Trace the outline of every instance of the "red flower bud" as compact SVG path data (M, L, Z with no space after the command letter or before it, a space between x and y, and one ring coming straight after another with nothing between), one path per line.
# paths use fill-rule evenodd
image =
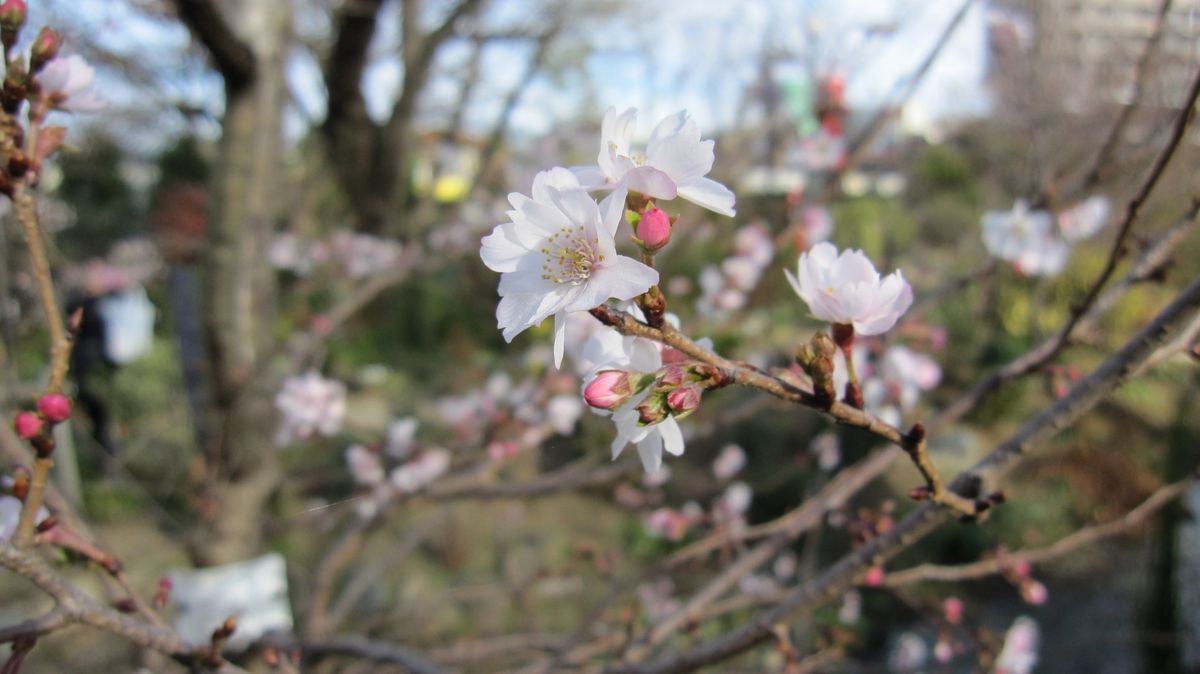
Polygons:
M14 429L17 435L24 439L31 439L41 433L43 426L43 421L36 414L26 411L18 413L15 417L14 422Z
M44 419L53 423L58 423L66 420L70 417L72 408L70 400L65 396L61 394L48 394L43 396L38 400L37 405L38 410Z
M642 245L649 253L659 250L670 241L672 227L669 216L660 208L651 208L642 214L636 229L636 234Z

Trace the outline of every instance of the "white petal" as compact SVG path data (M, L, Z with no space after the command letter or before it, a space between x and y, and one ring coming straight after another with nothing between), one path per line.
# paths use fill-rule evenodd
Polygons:
M699 178L678 187L678 195L689 201L714 212L731 217L736 214L734 193L722 184L707 178Z
M619 226L624 216L625 205L628 189L626 183L621 182L611 194L600 202L599 207L602 225L605 231L609 233L610 237L615 237Z
M521 245L510 236L509 228L502 224L495 227L490 235L486 236L481 239L480 255L483 262L489 269L499 272L511 272L516 270L519 260L524 256L529 253L529 249Z
M569 168L575 175L580 185L587 190L592 190L602 188L607 186L606 176L602 170L597 166L577 166Z
M680 134L668 137L656 146L651 146L647 151L647 165L660 169L669 175L679 184L689 183L704 176L711 170L714 160L714 140L697 141Z
M656 168L648 166L642 166L633 169L626 173L624 179L630 189L654 198L665 200L674 199L677 195L677 186L673 179L666 173Z
M660 434L656 432L651 432L642 440L637 443L638 453L644 468L647 473L654 473L658 471L662 464L662 446L663 442Z
M566 328L568 322L566 312L559 312L555 314L555 324L553 344L554 362L556 368L561 368L561 363L563 358L565 347Z
M677 421L674 417L669 417L655 426L659 431L662 437L665 451L676 456L682 455L684 451L684 441L683 436Z
M644 292L659 281L659 275L656 270L631 258L618 255L615 259L605 260L597 270L593 272L591 281L602 285L607 291L607 296L622 300L630 300Z

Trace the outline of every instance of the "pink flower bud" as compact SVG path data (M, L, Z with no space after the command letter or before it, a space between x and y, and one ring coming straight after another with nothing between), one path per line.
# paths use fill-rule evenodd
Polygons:
M670 241L672 227L670 219L662 209L652 208L642 214L636 229L636 234L642 245L648 252L654 252L666 245Z
M667 404L671 410L678 414L684 414L693 411L699 406L703 389L697 385L694 384L680 387L667 394Z
M618 370L606 370L598 373L594 379L588 383L584 390L584 398L588 405L601 409L613 409L628 400L632 394L632 386L629 380L629 373Z
M43 420L33 413L24 411L19 413L15 416L14 423L14 429L17 435L24 439L31 439L39 435L43 427Z
M53 29L48 27L43 27L39 32L32 46L31 51L30 69L31 73L38 73L43 66L57 56L63 42L61 35Z
M964 604L958 597L949 597L943 603L943 609L945 618L951 625L957 625L961 623L964 613Z
M882 585L884 580L884 570L882 566L872 566L867 572L863 579L863 585L870 587L876 587Z
M71 402L67 397L61 394L48 394L41 397L36 404L39 412L45 420L55 423L66 421L71 416Z
M1024 580L1030 578L1032 573L1032 567L1029 561L1025 560L1017 560L1012 567L1012 575L1019 580Z
M1023 600L1032 605L1043 605L1048 599L1048 590L1043 584L1035 580L1030 580L1020 585L1020 590Z
M4 0L0 5L0 28L6 31L18 31L25 21L27 13L26 1L22 0Z

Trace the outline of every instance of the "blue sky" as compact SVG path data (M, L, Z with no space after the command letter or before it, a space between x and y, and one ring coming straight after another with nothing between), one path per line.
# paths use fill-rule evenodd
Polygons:
M703 129L719 129L734 123L745 88L758 77L757 58L764 45L785 56L779 63L779 72L797 74L809 59L821 70L848 70L850 104L869 107L881 101L898 81L916 68L962 0L756 0L734 1L658 0L632 3L633 21L628 15L577 22L572 39L588 40L594 48L580 72L553 80L541 78L524 94L513 125L523 135L540 135L557 123L581 116L597 119L607 105L639 108L647 121L687 107ZM80 39L85 32L108 50L147 65L155 86L106 79L107 94L117 102L154 94L209 105L220 96L219 80L209 74L185 70L188 35L176 22L141 18L123 3L100 0L46 2L58 10L53 22ZM913 108L935 117L977 113L987 108L982 80L986 64L985 2L978 2L915 97ZM478 96L469 116L480 129L487 127L499 98L522 74L529 47L509 43L489 49L483 87L493 96ZM324 97L318 64L298 52L287 72L301 112L290 115L289 136L302 133L308 116L323 114ZM403 73L395 62L384 57L395 35L384 30L374 47L381 56L369 71L365 89L370 107L377 117L385 116ZM456 85L447 79L434 82L430 101L455 101ZM466 48L448 50L439 63L451 73L466 57ZM327 28L318 12L300 17L298 26L315 34ZM500 0L513 9L537 0ZM892 29L886 37L870 37L881 28ZM384 17L381 26L396 25L395 17ZM35 12L34 27L45 13Z

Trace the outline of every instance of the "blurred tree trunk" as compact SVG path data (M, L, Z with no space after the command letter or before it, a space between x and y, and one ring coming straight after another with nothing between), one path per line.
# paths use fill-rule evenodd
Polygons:
M209 303L205 308L210 340L213 399L208 427L214 430L212 441L203 449L205 468L201 490L205 507L202 528L192 539L193 556L199 564L218 564L244 559L259 552L263 509L280 482L281 473L271 435L275 427L272 400L278 384L264 361L272 353L275 285L272 270L263 260L279 211L279 178L282 162L282 110L286 100L283 62L291 31L291 3L269 0L214 2L203 0L175 0L181 18L206 47L225 82L226 100L222 139L211 186L213 200L206 265Z
M406 215L415 135L413 125L419 98L432 74L434 61L439 49L452 35L459 20L477 14L484 0L459 0L449 8L439 24L427 33L418 26L423 4L420 0L405 0L401 6L402 61L404 74L401 89L387 120L378 124L368 117L362 81L383 0L362 0L344 5L336 19L336 37L325 67L325 82L328 95L328 113L321 129L338 182L356 215L359 229L372 233L410 236L416 233Z

